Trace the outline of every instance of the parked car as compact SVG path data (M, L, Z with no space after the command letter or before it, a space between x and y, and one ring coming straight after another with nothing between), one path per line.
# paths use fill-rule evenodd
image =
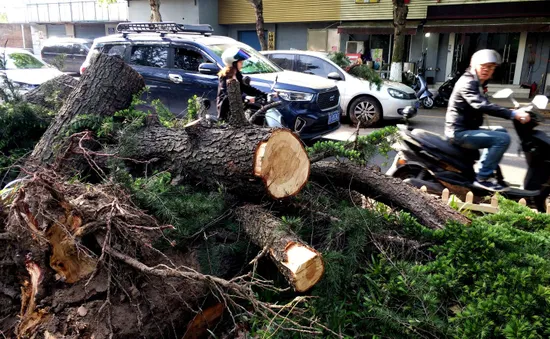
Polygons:
M243 75L251 77L251 85L268 93L277 78L274 89L287 104L280 108L284 125L299 133L302 139L314 139L337 129L340 124L340 95L333 81L299 73L285 71L270 61L252 48L231 38L212 35L213 29L208 25L185 25L166 22L162 23L120 23L117 28L119 34L95 39L88 57L81 68L81 73L85 72L93 56L97 53L103 53L121 58L143 76L149 89L149 99L159 99L177 116L183 116L186 111L188 100L195 95L209 99L211 103L208 113L215 115L218 80L217 74L224 65L220 55L228 48L236 45L250 54L251 58L244 62Z
M409 87L401 83L385 81L379 90L369 82L358 78L346 72L340 67L329 59L329 53L293 50L285 51L265 51L261 53L285 70L301 72L335 80L341 96L341 105L343 114L349 117L350 121L355 125L361 120L361 126L366 127L373 125L384 118L402 117L404 112L407 112L408 118L415 117L419 104L415 92Z
M0 86L5 78L11 81L19 91L23 93L39 86L40 84L63 74L63 73L39 59L29 52L23 49L11 48L0 48Z
M45 41L41 53L42 59L48 63L52 64L56 63L56 58L64 58L62 70L61 71L69 73L79 73L80 67L86 58L93 42L92 40L76 38L50 38Z

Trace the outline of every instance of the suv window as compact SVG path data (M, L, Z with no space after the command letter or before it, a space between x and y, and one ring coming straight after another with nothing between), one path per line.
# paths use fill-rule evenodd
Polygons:
M74 44L72 50L72 54L79 55L87 55L88 51L87 47L82 44Z
M305 55L300 55L297 64L296 71L319 76L323 77L327 77L329 73L334 72L340 73L336 68L326 61L319 58Z
M131 52L130 60L130 64L153 67L162 68L167 68L168 48L164 46L133 46Z
M54 47L52 52L54 53L65 54L72 54L73 44L67 43L60 43L62 44L52 46Z
M269 59L282 68L286 70L293 70L294 56L295 55L285 54L271 54L267 56L269 57Z
M190 49L184 48L176 48L174 55L174 68L176 68L188 71L197 72L200 64L204 63L209 62L202 54L196 51Z
M102 50L102 53L111 56L119 57L123 59L124 59L125 52L126 48L126 45L105 45Z

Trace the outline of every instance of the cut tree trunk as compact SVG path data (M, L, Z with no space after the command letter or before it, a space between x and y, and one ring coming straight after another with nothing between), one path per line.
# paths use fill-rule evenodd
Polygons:
M323 162L319 162L312 165L311 170L311 179L319 183L333 185L353 190L392 207L396 207L409 212L417 218L420 223L429 228L438 229L444 228L447 222L453 220L466 224L470 223L469 219L445 204L440 199L436 199L407 184L403 183L400 179L388 177L380 173L371 170L367 168L343 163L342 164Z
M216 129L194 125L190 134L187 130L168 129L162 126L154 118L146 128L136 134L132 141L132 152L127 156L137 160L149 161L149 168L159 170L168 170L176 177L191 179L216 185L222 183L225 188L243 197L256 198L267 193L276 200L297 194L308 181L310 164L308 156L301 142L295 134L286 129L269 130L251 126L236 128Z
M24 97L27 102L44 107L51 110L58 110L62 105L73 90L78 86L79 82L73 77L65 74L47 81L39 86L39 87L28 92Z
M149 0L151 11L150 21L153 22L162 22L162 19L160 11L160 0Z
M294 289L299 292L305 292L315 285L321 278L324 272L324 264L320 253L306 244L290 230L282 225L281 220L275 217L258 206L247 205L237 209L236 214L238 219L247 234L255 244L263 248L267 251L279 270Z
M36 164L44 165L52 162L63 144L71 122L77 115L97 115L105 117L112 116L115 112L128 107L132 100L132 96L144 88L145 84L142 77L122 60L118 58L108 56L100 53L93 61L82 77L77 87L70 93L55 120L48 128L35 148L27 164L29 166Z
M408 12L408 7L403 0L393 0L393 14L394 36L394 42L392 60L390 75L390 79L398 82L402 82L402 74L405 51L405 38L406 20Z
M263 0L249 0L249 1L252 5L254 7L256 18L256 29L261 48L261 50L267 50L268 48L265 36L264 24L263 9Z

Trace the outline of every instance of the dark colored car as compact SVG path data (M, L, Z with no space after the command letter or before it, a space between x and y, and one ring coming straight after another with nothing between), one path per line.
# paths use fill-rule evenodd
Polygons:
M50 64L56 64L56 59L63 58L63 66L61 71L71 73L79 73L80 67L86 59L92 45L92 40L73 38L51 38L46 40L41 51L41 58L46 62Z
M122 58L144 77L146 84L149 88L148 99L160 99L177 117L185 115L188 102L194 95L208 99L215 104L218 85L217 74L224 65L221 56L228 47L237 46L247 51L252 57L245 62L242 74L251 78L251 85L268 93L276 78L275 89L286 104L278 108L283 118L283 125L299 132L302 139L313 139L335 130L340 127L340 95L338 89L333 82L319 77L293 72L284 71L252 48L228 37L212 36L213 29L208 25L184 25L164 22L152 24L148 23L121 23L117 28L120 34L95 39L88 57L81 68L81 73L85 72L94 53L103 53ZM215 115L216 105L211 104L209 114Z

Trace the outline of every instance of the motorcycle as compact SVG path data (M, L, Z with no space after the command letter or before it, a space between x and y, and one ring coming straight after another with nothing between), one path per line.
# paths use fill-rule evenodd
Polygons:
M412 74L409 69L407 72L409 77L414 77L412 88L415 90L417 97L424 108L429 109L434 108L434 96L432 92L428 88L428 84L423 75L419 74Z
M466 149L449 143L443 136L420 129L410 128L406 125L398 125L401 139L396 148L398 152L391 167L385 174L402 179L407 183L419 188L426 185L429 193L440 195L444 188L448 188L452 193L460 196L471 190L475 196L488 196L494 193L474 186L476 175L474 168L475 163L480 157L479 150ZM550 137L545 133L535 128L545 119L537 112L537 108L545 108L548 103L548 98L538 94L528 107L531 117L531 122L524 124L514 119L513 123L528 165L528 170L523 185L523 189L512 187L505 191L499 193L505 197L517 201L524 197L528 202L529 206L545 211L550 193ZM504 89L495 93L494 98L510 98L518 108L520 106L513 98L511 89ZM499 166L496 172L496 178L499 182L504 183L504 179Z
M453 77L444 82L438 89L436 94L433 99L435 106L442 107L447 107L451 95L453 90L456 83L459 79L463 73L456 72Z

